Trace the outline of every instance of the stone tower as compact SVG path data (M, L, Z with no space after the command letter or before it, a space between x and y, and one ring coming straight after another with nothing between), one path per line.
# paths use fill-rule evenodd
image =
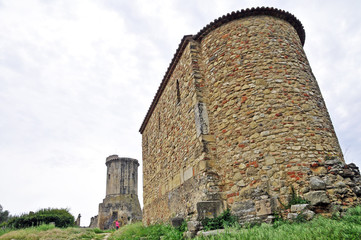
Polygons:
M98 224L99 229L108 229L113 227L115 220L119 221L121 225L125 225L131 220L138 221L142 219L142 215L137 193L137 188L138 168L139 164L136 159L128 158L122 158L117 155L112 155L106 158L107 173L106 190L106 196L103 203L99 204Z
M360 175L355 164L346 165L327 109L303 48L305 33L301 22L290 13L272 8L253 8L228 14L213 21L195 35L188 35L183 38L165 75L141 126L143 155L144 216L143 221L147 224L176 217L192 219L215 216L228 207L242 221L256 219L267 220L274 212L282 210L281 202L286 205L292 195L292 189L309 201L316 212L328 212L332 209L360 204Z

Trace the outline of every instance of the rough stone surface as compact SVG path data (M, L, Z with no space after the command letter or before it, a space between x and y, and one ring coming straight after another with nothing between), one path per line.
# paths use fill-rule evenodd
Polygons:
M279 201L287 204L291 195L291 186L303 196L310 198L313 204L326 204L333 203L345 206L353 206L360 203L360 175L356 166L346 165L332 124L319 88L303 49L301 36L295 25L282 18L267 14L259 15L231 19L218 24L200 35L184 37L164 78L140 130L142 134L144 215L143 222L149 224L161 221L167 221L175 215L195 220L199 214L197 207L197 202L214 201L221 201L223 209L230 208L233 214L245 221L265 221L274 210L281 209ZM347 186L343 188L335 188L335 182L342 182ZM316 183L311 180L313 176L318 176ZM320 182L327 183L327 188Z
M201 225L201 222L197 221L188 221L187 223L187 227L188 231L193 232L197 232L199 229Z
M305 219L308 221L312 220L315 215L316 214L312 211L307 209L301 214L305 217Z
M220 201L201 201L203 202L198 202L197 204L198 220L201 220L207 218L213 218L217 216L223 211L222 204Z
M311 189L316 190L325 190L326 186L325 182L319 177L315 176L316 177L311 177L310 180L310 185Z
M291 212L294 213L299 213L304 211L308 209L309 205L310 204L295 204L297 205L292 205L291 208Z
M288 213L287 218L290 220L295 220L298 216L300 214L296 213Z
M98 215L97 215L93 217L91 217L91 218L89 226L89 228L98 228Z
M174 218L172 218L171 221L171 225L176 228L181 226L183 224L184 220L184 218L176 217Z
M309 204L313 205L326 204L330 203L330 201L326 193L326 191L314 191L312 192L306 193L304 196L306 200L310 201L311 203Z

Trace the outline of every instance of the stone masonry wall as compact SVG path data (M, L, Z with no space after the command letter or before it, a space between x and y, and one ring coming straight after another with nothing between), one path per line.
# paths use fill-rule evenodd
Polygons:
M196 206L192 203L207 199L206 183L209 181L204 173L206 167L205 156L202 143L198 138L195 119L196 111L199 117L199 105L197 101L197 94L195 85L197 77L197 72L194 53L197 46L188 43L154 110L142 135L143 163L143 185L144 209L143 222L147 224L154 223L158 221L166 221L172 217L180 216L184 217L197 211ZM197 131L206 131L204 125L203 129Z
M316 212L330 212L332 208L360 204L360 173L355 165L346 165L334 130L322 96L303 49L304 35L302 24L291 15L280 10L261 8L229 14L208 25L196 35L184 37L141 128L143 149L144 197L144 222L148 224L177 217L192 219L201 218L218 208L229 208L241 221L267 218L289 201L292 187L299 195L309 200Z
M325 104L302 47L300 39L294 28L286 21L269 16L254 16L225 24L210 33L201 41L203 57L205 81L209 92L207 99L211 133L215 135L217 150L217 164L215 168L222 180L222 198L232 209L234 214L244 217L253 215L260 216L271 214L279 205L278 199L287 203L292 185L299 194L306 194L310 190L309 185L310 177L326 174L325 170L311 167L332 157L344 162L342 153Z
M139 164L137 160L129 158L119 158L116 154L108 157L106 161L107 169L107 178L106 191L106 195L123 194L138 194L138 178L137 180L138 172L138 168Z

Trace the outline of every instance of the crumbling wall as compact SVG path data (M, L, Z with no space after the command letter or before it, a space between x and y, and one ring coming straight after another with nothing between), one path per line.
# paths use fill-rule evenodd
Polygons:
M118 155L112 155L106 158L107 173L106 178L107 178L106 185L106 196L103 200L103 202L99 204L98 216L92 218L90 226L93 227L95 226L101 229L108 229L115 228L115 222L117 219L121 226L133 221L142 221L142 214L137 193L137 180L138 176L137 171L139 164L136 159L118 157Z

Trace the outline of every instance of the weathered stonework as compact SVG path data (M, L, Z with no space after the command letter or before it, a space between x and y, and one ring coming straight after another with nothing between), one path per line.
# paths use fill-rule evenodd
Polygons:
M124 225L131 221L138 221L142 220L142 213L141 211L137 193L137 169L139 165L138 161L136 159L126 158L120 158L116 155L111 155L106 159L107 173L106 198L99 205L99 213L94 219L92 218L91 226L96 226L102 229L106 229L115 228L114 223L117 219L120 225Z
M180 217L194 220L216 205L224 209L228 207L241 220L265 220L275 211L280 211L280 202L287 204L289 200L292 186L298 193L311 201L316 212L329 212L333 206L353 206L361 201L360 175L355 165L346 165L334 130L322 96L303 49L305 37L302 25L293 15L277 9L257 8L229 14L212 22L194 36L185 36L182 40L141 127L143 155L143 169L144 223L148 224ZM200 201L205 208L199 210Z

